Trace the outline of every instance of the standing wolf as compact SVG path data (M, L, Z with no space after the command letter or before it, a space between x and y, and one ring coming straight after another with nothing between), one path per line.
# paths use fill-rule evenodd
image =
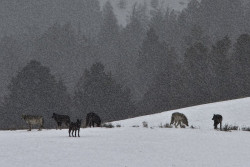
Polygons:
M24 115L23 113L22 117L29 126L29 131L31 131L31 125L35 125L38 124L40 125L39 129L40 131L42 127L43 129L44 121L44 120L42 116L30 115Z
M217 129L217 125L220 124L220 130L222 130L222 123L223 117L222 116L218 114L214 114L213 118L211 119L214 120L214 129Z
M80 132L81 122L82 120L77 119L77 120L75 123L71 122L69 126L69 137L71 137L70 133L71 133L72 130L72 137L77 137L76 136L76 132L78 131L78 137L80 137L79 132ZM75 136L74 135L73 133L75 132Z
M177 112L176 112L172 114L170 126L172 124L176 125L174 126L177 127L178 125L182 126L181 122L182 123L186 125L186 126L190 126L188 124L188 120L184 114Z
M68 128L70 124L70 117L67 115L61 115L54 113L53 114L52 118L54 118L54 119L57 123L57 125L56 130L59 126L60 128L60 130L63 122Z
M88 113L86 117L86 127L92 127L93 126L94 128L94 124L96 124L98 128L99 127L101 126L101 121L100 117L96 114L92 112L90 113Z

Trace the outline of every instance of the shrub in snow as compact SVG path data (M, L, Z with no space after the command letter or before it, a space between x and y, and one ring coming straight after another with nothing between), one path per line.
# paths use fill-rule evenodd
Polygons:
M235 125L233 126L234 125L229 125L227 124L223 126L222 131L226 131L237 130L239 129L239 127Z
M105 123L101 126L103 127L108 128L114 128L114 125L111 123Z
M138 125L134 125L131 127L135 127L138 128L140 126Z
M198 127L191 125L190 128L193 129L200 129Z
M148 123L145 121L142 122L144 128L148 128Z
M244 131L250 131L250 127L242 127L241 130Z
M120 128L122 126L119 124L117 124L116 127Z
M158 127L163 128L173 128L173 126L168 123L164 124L166 125L159 124L161 125Z

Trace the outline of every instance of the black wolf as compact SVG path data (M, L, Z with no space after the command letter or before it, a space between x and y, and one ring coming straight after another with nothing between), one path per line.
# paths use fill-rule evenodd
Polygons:
M217 125L220 124L220 130L222 130L222 123L223 117L222 116L218 114L214 114L213 118L211 119L214 120L214 129L217 129Z
M71 122L69 126L69 137L71 137L70 133L71 133L72 130L72 137L77 137L76 136L76 132L78 131L78 137L80 137L79 132L80 132L81 122L82 120L77 119L77 120L75 123ZM73 133L75 132L75 136L74 135Z
M88 113L86 117L86 127L92 127L93 126L94 128L94 124L96 124L98 128L99 127L101 126L101 121L100 117L96 114L92 112L90 113Z
M61 115L54 113L53 114L52 118L54 118L54 119L57 123L57 125L56 130L59 126L60 128L60 130L63 122L68 128L70 124L70 117L67 115Z
M186 125L186 126L190 126L188 124L188 120L184 114L177 112L176 112L172 114L170 126L172 124L176 125L174 126L177 127L178 125L182 126L181 122L182 123Z
M30 115L24 115L23 113L22 117L29 126L29 131L31 131L31 125L39 124L40 125L39 129L40 131L42 127L43 129L44 121L44 120L42 116Z

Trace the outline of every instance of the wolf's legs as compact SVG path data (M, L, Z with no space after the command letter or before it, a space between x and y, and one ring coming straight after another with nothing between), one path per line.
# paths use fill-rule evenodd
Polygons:
M177 128L177 124L176 126L177 121L174 121L175 128Z
M177 124L178 127L180 125L181 127L181 121L179 120Z
M31 124L29 124L29 130L27 131L31 131Z
M58 127L61 131L62 122L58 122Z
M214 129L218 129L217 128L218 123L215 123L214 125Z

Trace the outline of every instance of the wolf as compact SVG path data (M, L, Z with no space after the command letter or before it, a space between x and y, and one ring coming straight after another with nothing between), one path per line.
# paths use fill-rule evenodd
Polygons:
M178 125L182 126L181 122L182 123L186 125L186 126L190 126L188 124L188 120L184 114L177 112L176 112L172 114L170 126L172 124L176 125L174 126L177 127Z
M212 120L214 120L214 129L217 129L217 125L220 124L220 130L222 130L222 123L223 117L222 116L218 114L214 114Z
M68 128L70 124L70 117L67 115L61 115L54 113L53 114L52 119L53 117L56 122L57 122L57 126L56 128L57 130L59 126L60 130L63 122Z
M97 127L100 127L101 125L101 121L100 117L96 114L92 112L90 113L88 113L86 117L86 127L92 127L93 125L93 128L96 123Z
M72 132L72 137L75 137L76 137L76 133L78 130L78 137L80 137L79 132L80 132L81 122L82 120L77 119L77 121L75 123L71 122L69 126L69 137L71 137L70 133ZM75 132L75 136L74 136L74 132Z
M22 117L27 124L29 125L29 130L27 131L31 131L31 126L34 125L38 124L40 125L39 130L41 130L43 128L44 122L43 116L29 115L24 115L23 113Z

